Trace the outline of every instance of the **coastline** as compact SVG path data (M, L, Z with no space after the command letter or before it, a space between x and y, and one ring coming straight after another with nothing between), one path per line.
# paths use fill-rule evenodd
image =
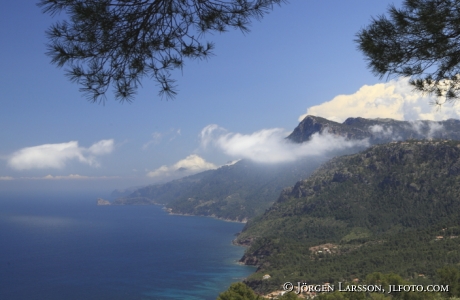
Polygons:
M173 212L171 208L167 208L165 204L162 204L151 201L148 203L128 203L130 204L122 203L114 203L107 200L101 198L97 198L97 206L114 206L135 205L153 205L162 206L162 209L166 211L170 215L191 216L208 217L227 222L231 222L240 223L246 224L248 221L247 217L242 220L237 220L226 218L218 217L215 215L199 215L195 214L181 213Z
M254 269L240 266L237 262L244 249L229 244L235 234L245 225L219 222L206 218L173 218L163 211L161 206L111 207L95 207L94 197L81 201L86 197L69 193L68 201L62 201L62 195L57 193L51 198L46 195L30 196L30 200L3 202L2 208L5 213L4 225L16 235L6 235L5 243L15 248L20 259L10 266L6 264L10 248L4 248L3 258L6 268L2 269L7 287L0 291L0 299L23 299L34 298L33 289L24 287L32 287L35 282L41 286L46 299L55 300L76 297L80 299L95 297L99 299L119 299L121 293L131 295L130 299L139 299L146 298L171 300L180 299L195 299L214 300L234 282L243 280L253 273ZM36 255L30 258L30 247L42 253L51 253L51 255ZM70 276L56 278L51 275L64 273ZM30 206L35 213L27 218ZM17 267L25 272L10 272ZM69 245L78 251L68 251ZM48 249L49 243L56 246ZM14 236L25 237L19 240ZM22 203L31 203L27 207ZM73 267L70 273L68 266ZM165 282L172 284L166 287ZM68 283L69 289L64 288Z
M219 217L214 214L210 215L193 214L173 212L171 208L166 207L166 204L158 203L150 199L142 197L137 198L133 198L138 202L132 202L128 203L121 201L109 201L102 198L97 198L97 206L107 206L138 205L155 205L162 206L163 210L167 211L171 215L192 216L209 217L223 221L228 222L233 222L246 224L248 221L247 217L241 220L237 220L228 218Z
M189 216L194 217L192 216L205 217L213 218L215 219L227 222L230 222L239 223L245 224L249 221L246 219L241 220L243 221L224 218L218 217L214 215L201 215L182 213L172 212L172 209L165 206L163 206L163 209L169 213L167 214L174 215L185 216Z
M139 206L143 206L150 205L161 206L161 209L165 211L168 215L172 215L193 217L203 217L212 218L217 220L232 223L236 223L245 224L249 221L246 219L240 220L236 220L228 218L217 217L216 215L198 215L186 213L178 213L167 207L166 204L162 204L151 201L148 203L144 202L132 203L125 203L121 202L115 203L105 200L101 198L97 198L97 206L132 206L130 205ZM237 266L242 267L251 267L251 273L245 276L239 277L236 281L242 282L248 278L252 274L257 270L256 266L247 263L243 261L244 253L239 258L235 259L232 263ZM235 236L230 240L230 244L234 246L247 248L248 245L242 244L236 242L236 238ZM235 235L239 235L242 231L240 229ZM223 289L219 291L219 293L226 291Z

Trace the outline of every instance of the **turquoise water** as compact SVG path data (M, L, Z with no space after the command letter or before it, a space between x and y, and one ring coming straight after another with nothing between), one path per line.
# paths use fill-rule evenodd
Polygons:
M234 262L242 256L245 249L231 245L234 234L242 230L243 224L227 222L201 217L190 217L169 215L158 206L96 206L96 195L61 195L42 196L0 196L0 299L19 300L31 299L66 300L78 299L95 300L209 299L214 299L233 282L238 281L254 272L253 268L239 265Z

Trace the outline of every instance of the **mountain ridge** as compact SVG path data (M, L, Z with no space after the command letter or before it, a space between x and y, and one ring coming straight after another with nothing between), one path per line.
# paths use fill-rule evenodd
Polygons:
M271 165L256 163L246 160L242 160L230 166L224 166L215 170L210 170L162 184L150 185L137 190L125 197L117 198L111 205L139 205L152 204L163 205L169 213L176 214L209 216L230 221L245 222L256 215L261 213L273 203L283 188L307 176L323 162L324 158L311 161L305 160L300 162Z
M460 120L450 119L443 121L436 121L422 120L410 122L411 121L401 121L388 118L383 118L369 119L358 117L355 118L351 117L346 119L343 124L320 117L307 115L299 124L287 138L292 141L298 143L302 143L311 139L314 134L328 132L331 134L344 137L348 139L370 139L370 144L384 143L397 140L433 138L442 139L451 139L460 140Z
M290 164L279 165L278 170L269 168L246 160L240 161L233 165L207 171L165 183L151 185L132 191L116 199L112 204L121 205L159 204L165 206L170 213L191 215L210 216L222 219L236 221L246 221L263 212L275 202L284 187L293 185L299 180L307 177L322 163L334 156L358 152L365 148L357 147L329 153L328 156L313 156L299 160ZM307 143L317 136L330 135L343 138L348 141L364 141L369 145L385 143L397 140L405 140L411 138L439 138L460 139L460 121L452 119L440 122L432 121L420 121L412 122L382 119L349 118L341 124L321 117L311 116L306 116L285 140L295 144Z

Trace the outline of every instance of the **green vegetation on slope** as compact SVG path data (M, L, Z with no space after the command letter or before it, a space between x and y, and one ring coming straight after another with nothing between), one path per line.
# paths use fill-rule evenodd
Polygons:
M163 204L173 213L209 216L238 221L244 221L264 212L277 198L282 189L311 174L326 158L322 157L313 157L298 162L273 165L267 164L259 164L244 160L228 166L224 166L218 169L207 171L163 184L152 185L139 189L126 197L117 199L113 204L119 205L140 204Z
M236 241L241 244L250 245L242 261L259 266L259 270L245 282L259 292L279 289L282 283L287 281L330 282L352 280L374 272L395 272L406 278L415 278L421 274L432 279L437 269L445 265L454 265L460 263L460 142L454 141L409 141L376 146L358 154L333 159L315 172L312 176L283 191L277 202L264 214L249 222ZM271 279L262 280L263 274L271 274Z
M253 290L251 290L248 286L243 283L235 283L230 286L228 290L222 293L218 296L217 300L262 300L263 298L255 294Z
M403 279L400 275L393 273L372 272L360 280L355 278L353 281L343 282L339 284L328 285L326 289L324 284L316 287L321 290L316 293L314 288L308 292L308 282L301 282L306 284L298 297L299 292L298 289L299 284L293 284L293 290L289 291L279 290L267 295L270 299L289 300L302 299L310 297L320 300L336 300L393 299L417 300L428 299L444 299L459 300L460 292L460 269L453 267L444 267L437 270L434 282L420 276L410 280ZM216 300L256 299L265 299L258 296L247 286L242 283L236 283L231 285L229 289L220 295ZM404 285L404 289L399 287ZM420 291L426 289L430 291Z
M327 156L332 156L346 153L355 153L363 149L362 145L367 143L372 144L388 142L394 140L404 140L410 138L425 138L430 137L456 139L460 139L460 121L452 119L440 122L428 121L409 122L386 119L349 118L342 124L319 117L307 116L286 139L286 142L302 143L309 140L316 134L329 134L349 140L362 140L355 147L342 150L332 149L325 155L312 157L291 163L272 165L254 163L246 160L240 161L233 165L222 167L216 170L207 171L163 184L152 185L136 190L129 195L118 198L113 204L120 205L147 204L161 204L166 206L171 212L180 214L201 215L239 221L244 221L262 213L276 200L283 187L292 185L297 181L308 177L319 164L327 160Z

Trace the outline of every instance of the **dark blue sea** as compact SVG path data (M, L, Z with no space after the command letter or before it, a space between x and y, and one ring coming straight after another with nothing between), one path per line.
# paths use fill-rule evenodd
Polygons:
M86 194L62 194L15 196L0 195L0 300L93 300L214 299L233 282L239 281L253 272L253 268L236 264L236 260L242 256L244 249L231 244L234 234L242 230L243 224L220 221L210 218L169 215L160 206L96 206L96 195Z

